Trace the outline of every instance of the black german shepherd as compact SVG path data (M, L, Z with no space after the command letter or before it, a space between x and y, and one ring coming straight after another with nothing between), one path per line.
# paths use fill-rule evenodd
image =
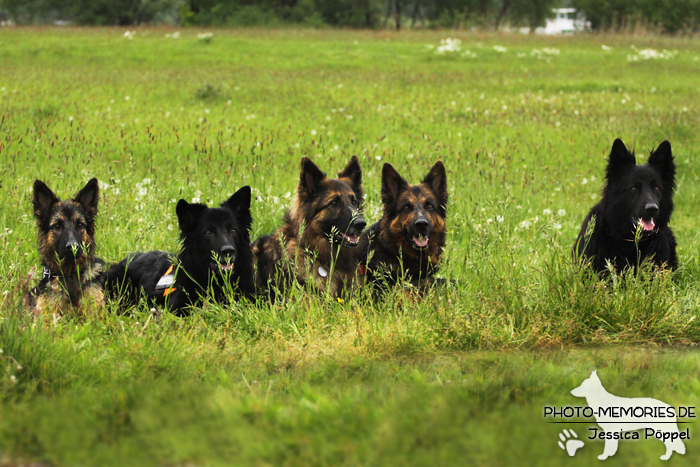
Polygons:
M302 284L310 282L320 291L324 291L336 297L341 295L346 287L351 286L354 281L357 264L357 247L362 231L366 225L362 212L364 193L362 187L362 174L358 158L354 155L347 165L338 175L338 179L330 179L307 157L302 158L299 184L290 209L285 213L283 226L274 234L258 238L252 245L254 259L257 265L256 285L274 297L275 292L284 290L287 283L295 278Z
M417 287L423 288L435 282L434 275L438 269L446 238L446 220L448 197L445 166L438 160L420 184L410 186L389 163L383 165L381 193L384 208L381 220L370 227L363 235L360 242L359 273L364 276L367 282L386 287L392 286L401 280L405 280Z
M141 295L146 296L152 303L165 307L180 317L189 314L189 307L200 304L204 298L209 297L220 303L225 302L228 294L233 292L235 296L251 297L254 292L253 271L249 236L252 220L250 211L251 189L245 185L218 208L211 208L199 203L189 203L182 199L177 204L176 211L181 231L182 250L177 257L167 252L157 251L132 254L109 269L105 286L111 297L125 298L128 303L135 304Z
M43 267L42 277L38 285L30 291L27 297L28 304L34 315L61 315L73 312L81 316L98 310L104 306L103 287L104 262L95 256L96 245L95 236L95 221L98 211L99 188L97 179L93 177L72 200L60 201L44 182L36 180L34 184L33 207L38 229L38 245Z
M675 186L675 166L670 143L663 141L656 150L651 153L647 164L636 165L635 155L629 151L620 139L616 139L613 144L606 171L606 183L601 201L592 209L584 221L574 247L574 256L590 262L596 272L606 271L608 262L619 272L628 267L637 267L645 258L650 258L657 267L677 268L676 241L671 229L668 225L673 211L673 197Z

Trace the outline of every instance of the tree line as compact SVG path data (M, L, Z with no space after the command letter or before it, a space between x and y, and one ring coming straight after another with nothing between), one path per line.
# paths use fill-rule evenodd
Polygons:
M33 24L65 21L80 25L113 25L128 26L146 24L171 24L185 26L277 26L293 25L317 27L380 28L404 29L409 28L497 29L504 26L536 28L545 24L545 19L553 14L551 9L564 6L578 8L590 22L594 30L618 30L640 25L667 33L696 32L700 21L700 0L0 0L0 14L18 24Z

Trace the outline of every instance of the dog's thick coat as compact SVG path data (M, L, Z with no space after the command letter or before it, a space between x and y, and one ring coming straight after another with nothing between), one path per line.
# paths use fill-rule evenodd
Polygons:
M360 244L359 272L364 274L367 282L390 287L403 279L420 288L428 286L434 282L434 275L438 269L446 238L446 218L448 198L446 171L442 162L438 161L431 169L420 184L410 186L389 163L383 165L381 192L383 207L383 215L380 221L371 226L362 236Z
M646 164L636 166L635 155L628 150L620 139L615 139L609 157L602 199L590 212L584 221L574 247L574 256L590 262L595 271L604 272L610 262L618 272L628 267L637 267L645 258L650 258L656 266L673 268L677 267L676 242L669 223L673 209L673 197L675 186L675 166L670 143L665 140L652 152Z
M297 280L303 285L311 283L319 290L337 297L354 282L357 260L357 246L360 236L366 224L362 212L364 193L362 187L362 174L358 158L354 155L347 165L338 175L338 179L330 179L307 157L302 158L299 184L290 209L285 213L283 226L271 235L260 237L252 245L253 253L257 267L256 274L256 284L262 290L266 290L273 298L277 291L283 291L290 280Z
M106 287L112 297L125 299L128 304L135 304L140 296L146 296L151 302L168 309L179 316L189 314L189 307L200 304L206 296L224 304L228 295L251 297L254 291L252 259L249 236L252 220L250 211L251 189L245 185L218 208L208 208L205 204L187 202L181 199L177 204L176 211L181 232L182 249L177 257L167 252L157 251L132 254L119 263L111 267L107 274Z
M95 256L96 245L95 236L95 221L98 211L99 188L97 179L93 178L85 186L72 200L60 201L44 182L36 180L34 184L33 207L38 229L38 246L42 261L43 271L41 281L28 294L28 304L34 315L61 315L73 312L80 315L87 314L104 306L103 287L104 262Z

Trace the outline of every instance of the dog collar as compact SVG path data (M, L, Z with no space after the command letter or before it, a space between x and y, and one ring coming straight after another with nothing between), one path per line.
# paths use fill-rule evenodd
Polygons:
M49 279L49 280L60 277L59 276L59 274L53 273L50 269L45 266L43 266L42 280L43 279Z
M163 297L164 297L177 290L177 288L173 286L175 279L174 266L170 264L170 266L163 276L161 277L155 287L155 291L158 292L163 291Z

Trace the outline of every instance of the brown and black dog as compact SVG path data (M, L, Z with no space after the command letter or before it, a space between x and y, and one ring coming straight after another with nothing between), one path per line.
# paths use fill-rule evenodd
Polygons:
M95 220L98 210L99 187L97 179L93 178L86 185L72 200L60 201L48 186L40 180L36 180L34 184L33 207L38 229L38 248L42 259L43 273L39 284L29 292L27 300L34 316L47 315L62 315L72 313L82 315L104 306L103 285L104 262L95 256L96 245L95 236Z
M446 210L448 197L445 166L439 160L432 168L420 184L410 186L389 163L383 165L381 193L383 205L383 217L363 234L360 242L359 271L367 283L386 288L405 280L417 287L423 288L435 282L434 275L438 269L442 251L445 245L446 231Z
M364 196L362 185L362 174L358 158L354 155L347 165L338 175L338 179L330 179L307 157L302 158L299 184L290 208L285 214L283 226L271 235L260 237L252 244L256 273L256 284L259 289L266 290L272 298L279 291L283 291L290 281L296 279L302 284L313 284L317 290L339 298L345 289L353 284L357 267L357 248L361 234L366 224L362 211Z

